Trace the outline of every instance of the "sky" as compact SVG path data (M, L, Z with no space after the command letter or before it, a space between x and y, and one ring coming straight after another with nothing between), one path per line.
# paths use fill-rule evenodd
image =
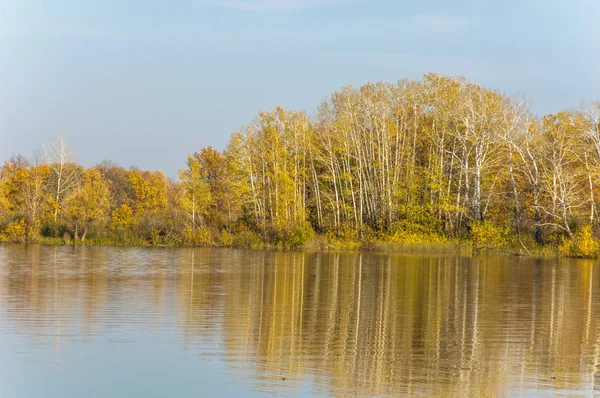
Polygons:
M523 93L531 102L533 111L540 115L578 106L581 101L600 100L600 2L596 0L415 1L383 0L0 0L0 162L18 153L28 156L63 135L70 143L77 162L88 167L107 159L127 168L160 169L172 178L185 164L186 156L208 145L223 150L231 133L251 122L259 111L278 106L312 112L328 95L346 85L358 86L367 82L419 79L427 72L466 77L479 84L510 94Z

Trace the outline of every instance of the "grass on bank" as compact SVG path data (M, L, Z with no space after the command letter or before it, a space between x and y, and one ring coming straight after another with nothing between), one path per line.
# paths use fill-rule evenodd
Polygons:
M153 229L144 237L125 231L106 231L102 233L92 232L88 234L85 240L75 239L71 233L63 230L61 236L49 236L28 233L23 223L16 223L3 231L0 235L0 242L35 243L46 245L134 246L139 247L234 247L258 249L298 249L321 250L364 250L393 252L439 254L451 253L470 254L503 253L515 255L560 256L582 258L600 258L600 241L595 238L591 227L585 226L577 230L571 240L563 234L556 233L548 237L546 245L538 245L530 234L522 235L520 239L507 228L498 226L488 222L473 223L467 235L463 239L449 237L417 227L411 227L412 231L397 226L391 233L376 233L366 228L361 234L350 228L343 229L337 233L330 231L323 234L316 234L310 227L294 228L283 232L268 231L262 235L245 228L233 232L225 231L215 231L208 228L199 228L195 231L185 231L180 235L165 234Z

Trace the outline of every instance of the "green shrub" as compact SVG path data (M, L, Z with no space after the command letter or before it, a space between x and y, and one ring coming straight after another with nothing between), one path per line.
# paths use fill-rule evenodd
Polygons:
M247 229L242 229L234 234L233 239L233 245L239 247L260 248L264 246L264 244L260 236L253 232Z
M308 242L314 237L314 232L309 224L304 226L297 226L293 227L288 239L287 240L287 245L293 248L297 248L301 247Z

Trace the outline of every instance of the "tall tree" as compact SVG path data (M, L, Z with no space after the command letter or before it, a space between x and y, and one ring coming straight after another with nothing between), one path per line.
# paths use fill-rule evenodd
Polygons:
M82 168L74 163L73 154L67 140L61 136L53 143L44 147L45 163L47 163L51 169L52 173L52 189L54 201L54 221L57 221L59 212L64 198L69 191L78 183L82 173Z
M74 191L65 201L65 217L72 224L75 240L79 239L79 232L82 231L81 241L84 242L90 226L95 222L107 216L110 208L110 195L109 184L99 171L95 169L87 169L84 174L80 184Z
M582 120L578 115L568 112L561 112L557 114L544 116L542 120L542 132L543 176L545 188L544 192L547 200L544 206L540 207L549 218L546 224L560 228L571 238L573 234L570 223L572 217L577 215L578 208L584 205L587 201L583 193L585 189L585 179L580 177L585 175L583 171L584 163L581 158L582 150L581 132Z
M187 167L178 172L181 183L181 192L179 196L180 204L188 216L192 235L195 235L198 226L204 226L208 209L212 203L210 188L205 180L205 174L202 163L198 156L188 156Z

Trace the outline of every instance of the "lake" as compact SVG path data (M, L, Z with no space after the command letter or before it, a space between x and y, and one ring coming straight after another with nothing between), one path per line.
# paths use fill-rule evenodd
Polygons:
M425 396L592 395L600 393L600 265L596 261L497 257L465 257L364 253L280 252L225 249L161 249L85 247L46 247L34 245L0 245L0 397L135 397L254 396Z

